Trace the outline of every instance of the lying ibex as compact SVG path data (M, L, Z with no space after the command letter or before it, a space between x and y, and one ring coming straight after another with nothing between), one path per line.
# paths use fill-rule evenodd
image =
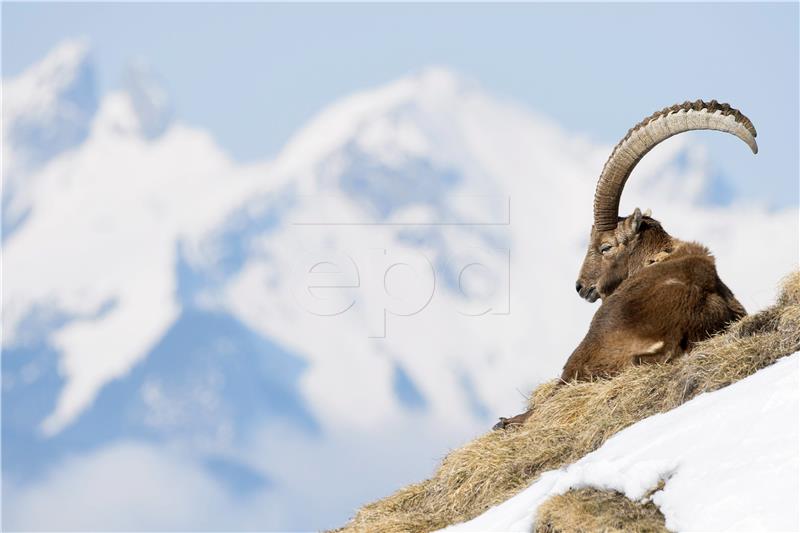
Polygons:
M757 154L756 131L749 119L728 105L698 100L666 108L654 114L632 128L613 150L600 175L594 199L594 220L587 252L575 287L580 296L591 302L601 298L602 304L595 314L585 337L566 362L561 377L562 382L613 376L629 365L651 362L666 362L690 351L696 343L722 330L729 323L745 315L745 310L717 275L714 259L707 248L697 243L684 242L669 235L655 219L637 209L625 219L617 216L621 193L632 170L648 151L662 141L674 135L691 130L709 129L731 133L744 141ZM525 422L531 410L510 419L502 418L495 429Z

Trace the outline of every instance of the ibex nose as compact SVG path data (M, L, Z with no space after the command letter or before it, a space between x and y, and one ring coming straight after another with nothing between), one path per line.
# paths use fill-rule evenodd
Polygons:
M575 287L577 292L579 292L579 294L583 287L580 281L576 281Z

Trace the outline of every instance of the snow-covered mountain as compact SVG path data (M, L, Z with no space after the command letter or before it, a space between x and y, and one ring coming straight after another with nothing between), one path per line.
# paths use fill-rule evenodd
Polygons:
M11 80L3 80L3 163L3 192L2 199L4 236L8 235L30 207L30 199L26 196L31 184L21 182L31 180L35 170L48 160L81 143L87 137L91 122L98 105L93 69L87 44L80 41L64 43L23 75Z
M492 96L447 69L433 68L334 103L295 135L275 159L244 165L233 162L204 130L176 121L167 94L144 65L133 69L122 90L97 97L86 45L66 43L4 87L3 497L20 504L10 518L12 527L89 528L315 528L341 523L356 505L422 475L447 448L490 426L495 416L517 411L524 390L556 373L587 325L594 308L576 297L572 289L590 224L593 184L610 148L558 127L544 116ZM650 207L674 235L707 243L717 255L721 274L750 311L769 303L776 281L797 263L797 208L773 212L739 198L724 206L714 202L714 170L697 136L681 136L664 143L637 168L623 199L623 208ZM109 471L125 477L136 460L144 465L134 475L142 499L118 502L105 491ZM64 497L75 472L90 478L85 495ZM87 517L79 511L99 501L120 512ZM180 511L213 499L214 518ZM166 490L176 498L167 509L155 499ZM25 510L43 505L53 510L46 518ZM160 472L164 464L176 465L166 482ZM181 492L188 483L205 489Z
M796 507L800 497L800 466L797 449L800 390L800 354L794 354L724 389L702 395L672 411L647 418L619 432L598 449L568 467L544 473L528 489L470 521L440 530L450 532L531 532L538 508L547 498L574 489L586 487L618 491L635 501L651 498L665 516L667 529L674 531L796 531L800 526ZM647 496L660 482L664 481L664 487Z

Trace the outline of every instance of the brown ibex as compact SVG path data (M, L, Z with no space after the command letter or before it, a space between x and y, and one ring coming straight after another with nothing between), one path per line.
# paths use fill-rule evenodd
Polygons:
M562 382L613 376L629 365L653 362L665 362L689 352L697 342L715 334L746 313L731 291L718 277L713 256L705 246L680 240L669 235L656 220L636 209L629 217L618 217L620 197L625 184L633 169L648 151L667 138L685 131L707 129L731 133L744 141L757 154L756 130L748 118L728 105L698 100L666 108L652 115L632 128L613 150L600 175L594 198L594 223L591 229L588 249L575 287L581 297L591 302L603 299L585 336L566 362L561 377ZM511 418L501 418L495 429L523 423L530 414L531 410Z

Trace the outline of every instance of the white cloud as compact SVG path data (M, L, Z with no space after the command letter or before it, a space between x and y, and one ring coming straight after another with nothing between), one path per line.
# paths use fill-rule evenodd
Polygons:
M239 453L239 459L267 476L271 485L252 493L243 494L235 492L203 467L201 458L185 448L129 441L120 442L66 458L40 478L20 485L4 479L4 530L107 531L117 530L136 531L220 531L257 530L262 531L315 530L333 527L346 521L358 505L375 496L391 492L398 483L409 483L428 474L439 459L431 450L436 448L440 432L450 431L456 445L469 437L461 428L419 422L408 417L380 425L371 432L334 432L320 439L285 425L270 424L259 429ZM409 433L415 435L413 440L403 441Z
M180 454L138 443L122 442L92 453L70 459L50 473L39 483L16 490L11 486L4 497L4 529L17 530L52 530L75 531L115 530L194 530L205 523L208 530L217 529L233 505L228 496L199 468Z

